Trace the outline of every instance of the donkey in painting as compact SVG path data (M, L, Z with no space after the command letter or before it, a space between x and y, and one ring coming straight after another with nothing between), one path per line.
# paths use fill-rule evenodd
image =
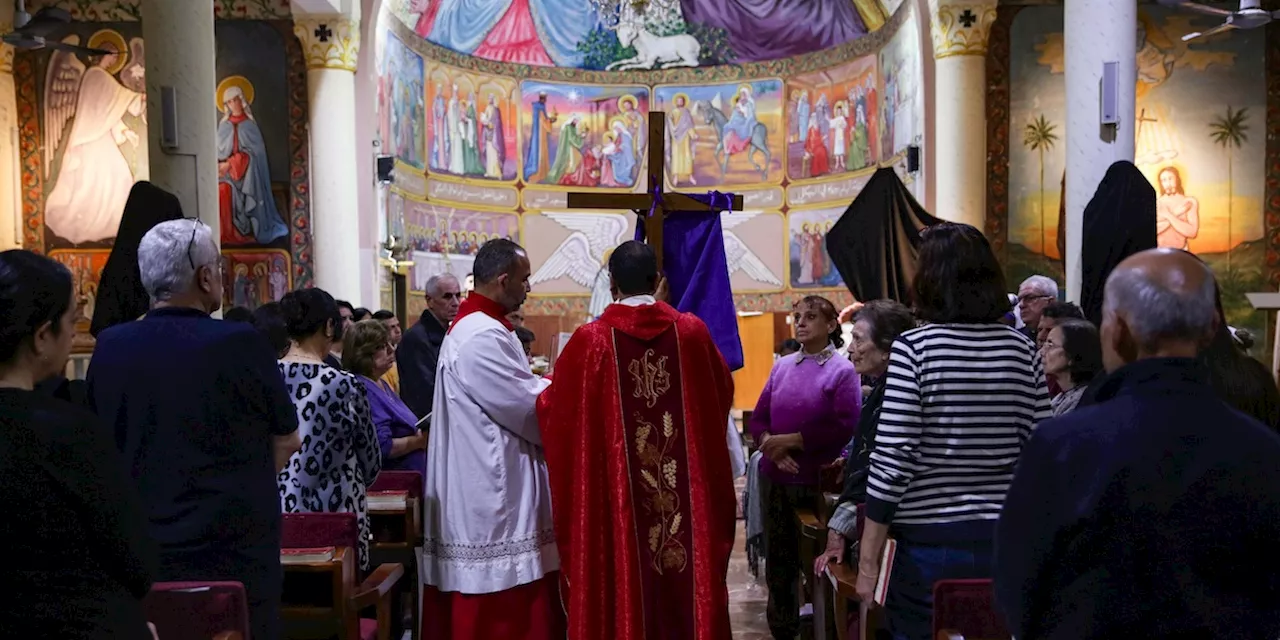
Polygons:
M724 136L724 131L728 118L721 109L715 106L709 100L699 100L694 103L694 114L703 113L704 123L712 126L716 132L717 142L714 152L715 157L720 161L721 177L726 174L731 155L725 151ZM753 166L761 175L761 180L766 180L771 162L771 154L767 142L768 128L762 123L756 122L751 133L749 145L746 150L747 158ZM755 157L757 152L762 153L764 161L762 165L756 162Z

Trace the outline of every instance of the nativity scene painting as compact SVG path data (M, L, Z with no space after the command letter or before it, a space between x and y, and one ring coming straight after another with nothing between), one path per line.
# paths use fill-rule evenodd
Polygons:
M429 74L426 97L430 106L426 124L428 132L428 168L430 172L469 178L510 181L517 177L517 137L515 127L516 86L513 81L445 66L434 66Z
M788 254L790 286L797 289L835 288L844 286L842 278L832 262L826 248L826 235L845 212L846 207L793 210L787 215L789 244Z
M570 188L600 188L629 189L635 186L646 151L647 115L649 107L648 89L641 86L582 86L526 81L521 84L523 145L523 179L528 184L552 185Z
M655 87L654 94L657 109L667 113L667 181L675 187L754 184L781 181L783 161L782 81L775 79L764 79L744 83Z
M843 65L794 77L788 81L787 128L788 176L793 181L839 174L875 166L880 158L879 113L880 105L875 56L865 56Z

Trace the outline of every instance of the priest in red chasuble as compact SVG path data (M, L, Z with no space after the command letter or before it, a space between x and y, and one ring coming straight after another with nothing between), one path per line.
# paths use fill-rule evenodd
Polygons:
M659 277L653 248L633 240L617 247L608 263L615 300L597 320L578 329L555 362L552 385L539 397L538 410L550 480L556 537L561 556L562 586L571 640L682 640L729 640L730 630L726 573L735 533L736 501L724 428L734 395L732 377L705 324L694 315L680 312L654 297Z

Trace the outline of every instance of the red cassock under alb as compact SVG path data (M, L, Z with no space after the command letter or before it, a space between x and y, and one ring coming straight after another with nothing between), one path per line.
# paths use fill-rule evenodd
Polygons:
M559 572L546 575L537 581L495 593L475 595L443 592L423 584L422 631L421 640L477 640L486 639L517 640L565 640L565 616L559 593Z

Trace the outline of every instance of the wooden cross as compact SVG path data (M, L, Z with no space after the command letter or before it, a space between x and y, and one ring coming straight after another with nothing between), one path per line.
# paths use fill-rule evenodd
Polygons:
M648 192L643 194L579 192L567 193L567 206L571 209L622 209L635 211L643 217L652 209L653 214L643 220L646 227L646 240L656 251L659 272L663 267L663 227L666 211L719 211L719 209L695 199L688 194L663 191L665 152L665 113L658 111L649 112L648 141ZM733 194L729 209L735 211L743 210L743 196Z

